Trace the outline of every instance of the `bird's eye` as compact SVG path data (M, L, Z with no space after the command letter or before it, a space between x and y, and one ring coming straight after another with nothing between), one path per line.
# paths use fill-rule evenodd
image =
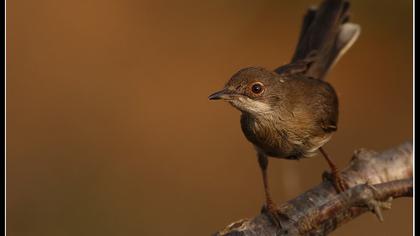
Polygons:
M254 83L251 87L251 91L255 94L259 94L263 92L263 84L262 84L258 82L256 83Z

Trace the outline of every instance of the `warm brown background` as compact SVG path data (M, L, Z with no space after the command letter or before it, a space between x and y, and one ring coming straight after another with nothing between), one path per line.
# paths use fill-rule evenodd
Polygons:
M271 69L288 61L295 45L303 13L310 4L317 4L318 0L286 1L277 0L141 1L78 0L74 1L41 0L37 1L7 1L7 231L9 236L138 235L209 235L234 220L257 214L263 202L262 184L253 148L244 138L239 128L239 112L221 102L209 102L206 96L222 87L225 81L240 68L251 65L261 65ZM353 0L353 20L361 24L363 29L359 41L337 65L328 78L339 94L341 107L339 130L326 148L342 168L346 164L355 148L364 147L382 150L412 139L412 1L375 0L377 1ZM328 168L320 156L300 161L271 160L270 177L275 198L281 203L320 182L322 172ZM385 213L385 223L379 223L372 214L366 214L337 230L333 235L412 235L412 199L399 199L394 202L393 209Z

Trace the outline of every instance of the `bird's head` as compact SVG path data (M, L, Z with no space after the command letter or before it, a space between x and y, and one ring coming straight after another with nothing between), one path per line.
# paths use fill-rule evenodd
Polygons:
M241 111L253 114L264 114L272 112L274 107L280 98L281 94L281 84L285 81L278 74L260 67L251 67L240 70L232 76L223 89L210 95L209 100L225 100Z

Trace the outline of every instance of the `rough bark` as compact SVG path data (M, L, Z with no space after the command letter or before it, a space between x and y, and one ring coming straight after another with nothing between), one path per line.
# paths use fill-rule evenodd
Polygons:
M413 170L412 143L405 143L395 148L379 153L370 150L362 149L356 150L349 164L341 173L349 188L344 192L338 194L330 181L326 177L322 183L280 206L281 212L287 216L281 222L281 226L274 224L264 212L251 219L243 219L230 224L224 229L216 233L217 236L237 236L241 235L248 236L257 235L262 236L267 235L326 235L338 227L364 213L370 211L376 214L379 220L383 220L381 209L389 209L393 198L412 196L413 188L412 174Z

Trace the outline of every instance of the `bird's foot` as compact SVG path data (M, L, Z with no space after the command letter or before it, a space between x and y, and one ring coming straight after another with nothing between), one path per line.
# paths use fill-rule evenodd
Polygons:
M288 215L282 212L278 206L273 202L270 202L263 206L262 210L261 211L262 213L267 215L275 226L281 229L283 228L283 223L290 221L290 219Z
M323 177L323 179L329 181L333 183L335 190L336 188L337 193L340 193L346 191L349 187L348 185L341 176L340 172L336 171L332 171L332 173L324 172Z

